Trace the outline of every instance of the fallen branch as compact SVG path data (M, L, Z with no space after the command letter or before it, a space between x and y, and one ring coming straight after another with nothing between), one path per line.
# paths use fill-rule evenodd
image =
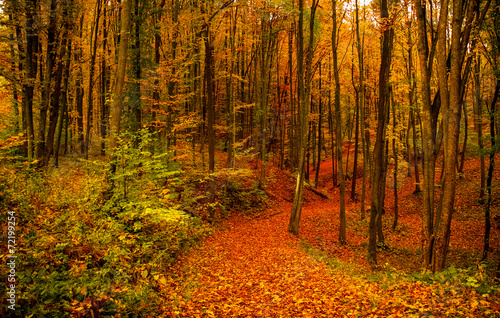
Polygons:
M323 198L328 199L330 198L325 194L309 186L304 187L308 190L309 190L314 193Z

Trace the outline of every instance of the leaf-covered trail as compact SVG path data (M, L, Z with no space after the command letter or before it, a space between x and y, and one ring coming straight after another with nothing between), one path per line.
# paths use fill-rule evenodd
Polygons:
M173 304L178 303L178 309L173 311L183 316L192 316L203 315L220 317L237 315L260 316L266 317L284 315L299 316L303 313L310 315L333 310L342 311L342 301L338 298L350 293L343 290L350 287L342 286L341 280L328 274L324 265L303 252L297 239L287 232L285 218L287 214L283 213L272 217L248 220L242 217L235 217L227 223L227 229L216 234L206 241L203 247L193 253L186 259L182 260L185 271L191 272L192 277L185 277L188 281L183 285L177 285L177 295L173 295ZM281 209L288 210L289 206L281 206ZM194 278L197 286L191 285ZM188 299L181 299L181 295Z
M434 286L426 286L419 283L407 282L384 288L365 279L345 275L339 270L333 271L323 262L306 253L299 240L287 232L290 204L282 203L267 214L275 216L249 219L240 216L232 218L224 225L228 228L218 232L205 241L203 245L180 260L172 270L179 275L170 279L164 291L165 299L165 316L184 317L330 317L346 315L406 317L410 315L457 313L457 305L463 306L464 313L472 313L481 305L489 306L489 302L479 296L474 308L467 309L468 304L460 304L460 298L452 297L446 293L436 295Z

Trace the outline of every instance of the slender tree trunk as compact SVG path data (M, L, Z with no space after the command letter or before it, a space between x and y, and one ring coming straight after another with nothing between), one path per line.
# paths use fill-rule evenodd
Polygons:
M477 55L476 59L474 77L475 92L474 105L474 126L477 131L478 139L478 143L481 165L481 174L479 201L484 204L485 194L486 180L485 165L485 161L483 149L484 149L483 140L482 117L481 87L480 78L480 64L481 62L480 55Z
M427 28L427 15L425 2L418 0L416 4L418 41L417 42L421 74L420 86L423 111L421 124L422 124L423 166L423 204L422 227L422 235L423 257L422 264L424 268L429 267L433 255L434 237L434 199L435 159L435 138L433 132L434 125L432 120L433 108L431 101L431 91L430 86L431 70L433 58L429 50Z
M57 0L51 0L49 22L47 33L46 59L45 64L45 77L42 81L43 84L42 89L42 97L39 114L38 139L36 149L36 157L39 161L38 166L43 166L45 163L44 157L46 156L47 147L46 143L47 123L47 114L51 106L51 93L53 73L54 64L56 63L57 53L57 42L56 38L57 18L56 10L57 10Z
M418 152L417 147L417 134L416 129L415 110L411 109L410 113L412 130L413 150L413 156L414 160L413 162L414 166L415 182L415 189L413 193L414 194L418 194L422 192L420 185L419 161L420 155Z
M396 141L396 127L397 125L395 104L392 89L391 91L392 116L393 125L392 134L392 145L394 161L393 183L394 203L394 221L392 227L393 232L396 228L398 223L399 214L398 199L398 163L399 159L398 158L398 151Z
M359 144L359 119L360 121L359 114L360 116L359 107L359 96L356 96L356 104L355 125L355 145L354 156L353 171L351 189L351 201L355 201L356 199L356 186L358 162ZM356 95L359 95L359 91L358 94Z
M106 56L109 54L108 49L107 9L106 4L103 9L102 44L102 51L101 64L100 91L99 98L101 113L100 134L101 132L101 156L105 156L105 140L107 136L108 132L109 112L109 104L107 101L107 95L110 89L109 70L106 61Z
M315 186L317 189L319 181L319 176L321 160L321 151L323 143L322 136L323 111L322 100L322 71L321 62L319 62L319 93L320 91L319 100L318 110L319 112L318 127L318 131L317 154L317 162L315 180Z
M97 41L99 29L99 24L102 5L101 0L97 0L96 7L95 18L92 31L91 46L89 72L88 95L87 111L86 115L87 119L86 126L85 149L85 158L88 159L88 155L90 143L90 133L92 125L93 109L93 93L94 81L95 63L97 56Z
M379 97L377 113L378 117L376 141L374 151L374 167L372 181L371 203L369 233L368 258L369 262L373 265L377 265L376 252L378 244L385 244L382 230L382 216L384 211L385 191L387 164L387 158L384 153L386 145L386 123L388 112L388 107L390 103L389 88L390 67L391 63L394 29L388 24L383 26L383 30L381 42L382 44L381 63L379 77ZM381 20L387 21L389 17L389 9L387 0L382 0L381 5ZM377 245L377 235L378 237L378 243Z
M460 162L458 166L458 173L461 178L463 176L463 172L465 161L466 151L467 147L468 135L469 124L468 123L468 115L467 111L466 102L464 101L462 110L464 115L464 126L465 124L464 131L464 136L463 141L462 150L460 153Z
M63 58L66 54L67 40L68 36L67 27L67 23L65 26L65 31L60 45L60 49L59 58L57 62L57 66L55 76L55 81L53 89L50 95L49 121L48 123L46 151L43 164L46 166L49 164L49 160L53 153L54 147L55 134L60 110L60 102L63 74L65 67ZM63 14L67 15L67 11L65 9Z
M294 83L293 78L293 36L294 32L293 31L294 27L292 22L292 30L287 31L289 35L288 40L288 70L289 80L288 78L289 86L289 91L290 111L291 115L289 128L289 165L292 167L298 166L296 152L295 141L298 140L296 133L296 128L297 126L296 121L295 100L294 96L293 83Z
M297 38L297 69L298 91L298 117L297 121L298 141L298 158L297 179L288 231L298 236L303 196L303 192L305 176L305 158L307 131L307 122L309 107L309 99L306 95L304 80L304 46L303 42L304 38L303 30L304 22L304 0L299 0L299 16Z
M360 35L359 12L358 1L356 0L355 5L356 33L356 44L358 56L359 78L359 103L361 122L361 132L363 156L363 177L362 182L361 205L361 219L365 220L365 209L367 179L370 174L371 169L370 150L370 136L368 128L368 120L365 109L365 89L364 80L365 76L364 72L364 53L363 49L364 39L364 33L363 35L363 40Z
M214 79L214 67L213 48L210 29L210 25L208 23L204 25L205 31L205 72L206 98L207 124L208 134L208 153L209 151L208 164L209 172L211 175L209 183L209 201L211 204L215 203L216 193L216 187L213 174L215 171L215 105L214 94L215 90ZM212 207L209 212L210 221L214 222L214 210Z
M230 50L229 69L229 76L226 83L226 90L227 96L226 96L228 107L227 121L228 127L231 131L228 138L227 157L226 168L234 168L235 163L235 159L234 148L236 136L236 118L235 103L233 83L234 79L233 79L235 71L236 47L235 43L236 39L237 24L238 16L238 10L237 6L234 10L234 15L231 11L230 16L231 20L229 33Z
M500 76L497 76L497 80L496 85L494 96L491 104L490 111L490 137L491 147L489 157L489 161L488 176L486 181L487 197L486 205L485 210L485 225L484 244L483 251L482 260L486 260L488 253L490 249L490 237L491 223L490 216L491 212L492 194L492 188L493 172L495 164L496 145L496 141L495 120L498 115L497 113L496 106L499 96L500 90Z
M158 72L160 65L160 53L162 42L160 32L160 23L162 15L162 11L166 0L161 0L161 1L154 16L155 31L154 36L154 67ZM156 76L154 80L154 87L152 96L153 102L151 113L151 117L153 125L153 131L157 132L156 138L160 141L161 137L158 127L157 115L160 109L160 92L161 90L159 76ZM195 44L195 53L198 53L199 49L199 45L197 41ZM199 62L194 65L198 66Z
M78 147L81 154L85 154L85 146L83 130L83 102L84 98L83 77L82 68L83 60L83 48L80 44L75 58L77 65L77 71L75 84L76 88L75 96L76 102L77 118L76 131ZM83 40L83 27L84 15L82 14L80 18L79 29L79 37Z
M68 41L66 56L66 64L64 68L64 82L62 92L61 100L62 106L59 115L59 121L58 126L57 139L55 145L54 153L55 159L54 165L58 168L59 162L59 152L63 128L68 126L67 116L66 116L68 109L68 93L70 73L71 59L71 51L72 43L70 38Z
M461 43L461 28L463 15L462 10L463 5L462 0L453 0L453 9L451 39L451 52L456 52L451 55L451 65L448 80L446 58L441 56L446 48L446 23L445 18L441 19L441 14L438 26L437 67L441 97L441 105L443 112L444 150L444 180L443 189L441 194L440 205L436 215L436 231L435 238L436 242L435 253L432 265L433 271L439 271L444 269L449 243L456 185L456 159L458 155L459 127L460 119L460 110L462 106L461 89L461 80L462 62L459 55ZM444 17L448 18L448 1L446 0L442 4L441 13Z
M38 44L39 42L37 24L36 24L38 5L37 0L31 0L26 3L26 43L25 66L24 64L27 79L25 82L23 90L23 103L26 122L26 131L28 143L27 147L28 159L29 164L34 159L33 148L35 140L33 118L33 106L35 82L37 75L37 64Z
M332 109L332 100L331 96L332 94L331 90L329 90L328 113L329 130L331 143L330 144L331 149L332 165L332 186L334 189L337 185L337 174L336 163L337 157L335 153L335 139L334 116L334 112ZM331 66L330 64L329 75L329 82L332 83L332 73Z
M108 152L112 154L114 149L117 147L117 138L120 132L123 97L123 92L125 81L125 76L127 65L127 55L129 38L131 27L131 22L132 0L123 0L122 4L121 21L122 29L121 27L120 44L118 54L118 62L115 75L115 81L112 94L110 109L110 142L109 146L111 151Z
M346 242L346 221L345 198L345 180L342 161L342 137L341 130L342 124L340 98L340 84L338 62L338 54L337 13L337 0L332 0L332 11L333 9L332 17L333 21L332 26L332 43L333 65L333 70L335 82L335 122L336 156L338 164L339 177L340 181L340 220L339 243L344 245Z
M174 127L174 123L176 120L175 114L177 110L176 107L171 107L177 104L175 97L176 80L172 78L168 83L167 88L168 99L169 101L167 108L167 114L166 127L167 137L166 142L167 152L169 152L171 148L176 142L176 133ZM172 61L171 74L176 74L177 70L177 50L178 45L179 29L180 28L179 21L180 0L172 0L172 24L173 32L171 40L171 52L170 56Z
M140 131L142 127L142 110L141 87L142 72L141 55L141 39L140 35L141 21L142 19L139 4L139 0L134 0L134 41L131 48L133 52L133 67L134 81L132 90L132 94L133 98L131 102L132 111L134 120L133 119L132 131Z
M16 40L14 35L19 27L15 25L14 30L9 28L9 47L11 63L11 70L13 77L22 72L22 65L20 62L20 56L22 49L19 44L17 50L18 54L16 56L16 50L14 47L14 43L19 42L20 38ZM20 118L20 114L25 112L19 112L19 103L18 78L14 78L12 85L12 107L13 105L15 119L14 120L14 131L17 135L21 131L22 123L22 119ZM13 25L13 15L10 11L8 14L9 24ZM17 8L10 9L6 3L4 10L9 11L14 10Z
M274 44L275 42L272 33L272 22L268 13L267 16L262 18L261 23L261 52L260 75L259 86L260 108L260 112L261 116L260 120L261 138L261 149L260 153L261 167L260 179L259 181L261 186L265 185L266 172L265 174L267 158L267 148L266 141L268 133L268 107L269 75L270 66L273 54ZM263 16L266 13L262 13Z

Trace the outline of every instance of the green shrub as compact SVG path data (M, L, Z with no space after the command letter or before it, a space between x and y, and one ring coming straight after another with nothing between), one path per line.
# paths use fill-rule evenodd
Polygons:
M115 159L116 173L108 176L114 185L111 189L101 176L109 174L110 163L84 161L70 163L71 168L64 170L50 170L46 173L33 170L26 165L12 164L0 167L1 205L15 210L17 219L18 257L16 313L21 316L46 317L67 317L86 314L90 316L92 310L100 310L101 317L124 316L128 317L155 316L159 304L161 284L165 284L169 267L180 253L186 251L208 233L209 229L199 219L188 216L181 208L179 199L173 194L183 190L183 171L165 161L164 156L151 154L147 149L153 135L143 130L138 136L127 134L122 136ZM6 274L7 267L1 267L0 274ZM0 217L2 222L6 223L6 214ZM105 198L102 193L109 191L109 197ZM133 141L138 141L138 147L134 147Z

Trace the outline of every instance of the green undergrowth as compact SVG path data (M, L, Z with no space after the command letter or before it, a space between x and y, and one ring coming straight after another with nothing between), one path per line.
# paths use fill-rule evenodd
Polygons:
M185 178L183 170L163 156L153 155L149 150L152 137L146 130L138 136L122 136L114 160L110 162L94 161L66 161L58 168L51 167L44 171L35 170L19 159L12 159L0 167L0 201L2 226L7 224L7 211L14 211L16 219L16 312L17 316L50 317L90 316L119 317L153 316L161 308L160 295L168 280L168 269L178 257L211 231L200 218L185 212L180 195ZM0 252L2 261L6 262L8 251L3 243ZM2 277L6 277L8 267L3 266L1 270ZM110 174L113 164L116 171Z
M223 189L222 203L223 203L226 210L237 211L244 214L254 213L259 211L264 205L268 197L265 191L255 182L251 185L246 187L241 180L235 177L228 179Z

